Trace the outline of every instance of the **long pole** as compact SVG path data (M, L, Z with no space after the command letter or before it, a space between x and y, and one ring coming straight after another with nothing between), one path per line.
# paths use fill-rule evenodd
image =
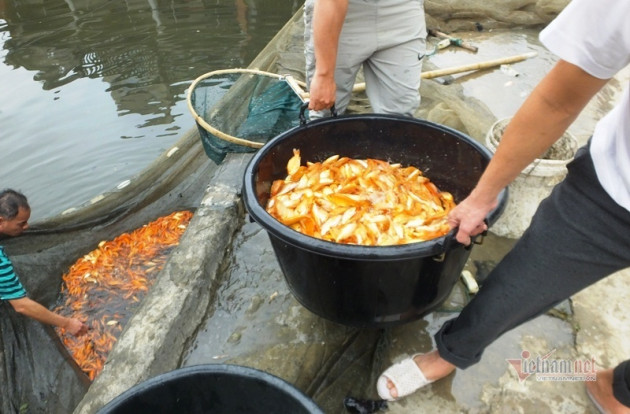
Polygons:
M421 79L430 79L443 76L477 70L490 68L506 64L514 63L522 61L537 55L537 52L531 52L523 54L517 55L480 62L459 66L423 72L421 75ZM365 83L356 83L353 88L353 92L359 92L365 90Z

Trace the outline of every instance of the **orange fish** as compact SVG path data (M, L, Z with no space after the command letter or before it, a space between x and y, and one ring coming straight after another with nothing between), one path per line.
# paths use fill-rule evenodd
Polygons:
M193 215L192 211L181 211L161 218L129 233L124 233L110 241L101 241L96 249L77 260L63 277L61 306L55 310L61 314L88 321L91 328L86 335L77 338L68 334L62 329L57 330L64 344L79 366L92 381L99 374L103 367L107 356L117 339L124 325L148 290L166 261L169 252L179 241Z
M445 235L451 230L447 220L448 213L455 205L452 194L440 190L414 166L405 167L375 159L354 159L334 155L322 162L301 164L300 150L294 148L293 155L287 164L287 177L283 180L277 180L272 183L270 195L266 208L270 214L284 224L306 235L334 242L361 245L394 245L424 241Z

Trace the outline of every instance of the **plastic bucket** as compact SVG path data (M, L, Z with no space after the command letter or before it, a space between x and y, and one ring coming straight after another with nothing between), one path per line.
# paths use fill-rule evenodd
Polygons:
M272 413L323 414L322 410L309 398L290 384L279 378L265 372L243 366L219 364L209 364L186 367L160 375L135 386L114 399L100 410L97 414L170 414L175 413L198 414L267 414Z
M573 159L578 147L577 139L570 132L565 132L561 138L540 158L529 164L509 186L510 197L507 203L503 214L494 224L490 230L497 235L515 239L520 238L529 225L534 214L540 202L550 194L554 186L560 182L567 174L566 164ZM494 153L501 139L503 132L511 118L505 118L494 123L486 135L486 146Z
M447 127L413 118L390 115L348 115L317 120L294 128L276 137L264 145L250 160L244 175L244 203L251 217L267 231L277 259L290 289L300 303L315 314L341 324L364 327L386 327L416 320L437 307L447 298L458 279L471 250L453 240L455 231L431 241L392 246L363 246L334 243L306 236L283 225L265 211L272 181L286 178L286 164L295 148L300 149L302 161L321 161L335 154L356 158L375 158L417 167L441 189L452 193L456 202L461 201L472 190L492 155L485 147L463 134ZM490 224L499 216L507 195L503 191L498 207L487 217Z

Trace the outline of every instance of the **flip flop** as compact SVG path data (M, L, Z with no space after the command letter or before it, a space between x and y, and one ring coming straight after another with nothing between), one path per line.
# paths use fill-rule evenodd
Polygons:
M594 397L590 391L587 387L585 387L586 393L592 403L598 411L601 414L605 414L607 413L597 400Z
M377 381L377 390L380 397L385 400L392 401L404 397L433 382L427 379L423 373L418 367L414 361L415 357L423 354L415 354L393 365L384 371ZM395 386L398 393L398 397L394 398L391 394L387 384L387 380L391 381Z

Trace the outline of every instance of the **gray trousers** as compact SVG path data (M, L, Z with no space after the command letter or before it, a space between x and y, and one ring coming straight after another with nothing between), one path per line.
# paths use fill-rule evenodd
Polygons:
M343 113L349 104L356 77L362 67L365 80L367 95L374 113L389 113L413 116L420 103L419 91L422 62L426 49L426 27L423 0L349 0L349 6L340 37L335 72L335 79L337 88L335 107L338 113ZM306 0L304 8L305 34L306 81L309 86L315 70L315 60L312 36L312 16L315 0Z
M615 272L630 266L630 212L613 201L601 186L596 175L590 154L587 146L580 149L568 167L568 175L540 205L529 227L514 247L489 275L479 292L455 319L449 320L434 337L441 357L460 368L465 368L479 361L485 348L505 332L539 315L581 290ZM614 382L615 397L624 404L630 406L630 361L625 361L615 369Z

